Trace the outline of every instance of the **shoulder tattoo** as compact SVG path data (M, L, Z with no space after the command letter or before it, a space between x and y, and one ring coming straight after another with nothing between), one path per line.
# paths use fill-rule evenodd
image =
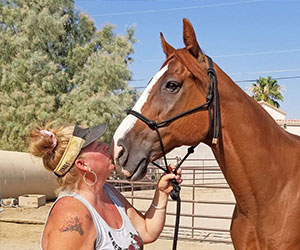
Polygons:
M88 219L91 223L93 220L90 214L87 214L85 215L86 219Z
M82 223L77 216L75 217L71 217L67 219L62 227L60 228L59 229L60 232L70 232L74 231L79 233L81 236L85 233L84 232L82 228Z

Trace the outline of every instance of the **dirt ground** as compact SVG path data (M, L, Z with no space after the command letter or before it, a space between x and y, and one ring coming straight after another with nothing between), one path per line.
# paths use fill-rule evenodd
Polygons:
M39 249L39 241L45 219L47 215L49 209L52 203L47 203L46 205L39 208L22 208L18 207L14 208L2 208L3 210L0 214L0 249L3 250L21 249L24 250L34 250Z
M25 250L36 250L40 249L39 245L40 237L47 214L52 204L50 201L46 205L36 208L23 208L19 207L11 208L0 207L0 250L16 250L20 249ZM179 250L183 249L196 250L234 250L232 244L214 243L195 241L179 240L177 249ZM159 250L172 249L173 240L162 238L151 244L146 245L144 249L148 250L152 249ZM168 205L172 208L172 204Z

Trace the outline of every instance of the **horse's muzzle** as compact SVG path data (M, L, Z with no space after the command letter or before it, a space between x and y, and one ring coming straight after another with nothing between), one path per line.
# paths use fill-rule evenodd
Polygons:
M117 142L113 142L113 155L115 166L117 171L128 179L132 181L138 180L144 177L147 171L147 166L149 162L149 158L147 152L144 147L137 143L130 143L123 139L119 139Z

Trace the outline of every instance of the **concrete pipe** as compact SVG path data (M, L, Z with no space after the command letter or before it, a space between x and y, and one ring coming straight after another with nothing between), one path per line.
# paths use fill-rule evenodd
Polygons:
M5 151L0 151L0 199L9 198L17 198L22 195L27 194L41 194L46 195L47 200L55 198L55 191L58 186L55 175L49 171L47 171L44 167L41 159L33 156L28 153Z

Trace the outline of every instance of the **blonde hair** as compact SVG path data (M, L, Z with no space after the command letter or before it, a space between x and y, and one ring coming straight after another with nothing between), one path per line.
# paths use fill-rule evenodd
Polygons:
M35 126L30 134L30 138L29 149L31 154L42 158L44 166L49 171L53 172L60 160L65 150L74 130L74 126L57 126L55 127L54 123L49 123L44 126ZM56 191L56 194L63 190L74 191L77 187L79 180L79 173L77 169L73 166L68 173L64 176L58 179L59 187ZM41 130L46 130L50 132L54 133L57 141L57 145L53 148L53 142L50 136L46 136L41 133Z

